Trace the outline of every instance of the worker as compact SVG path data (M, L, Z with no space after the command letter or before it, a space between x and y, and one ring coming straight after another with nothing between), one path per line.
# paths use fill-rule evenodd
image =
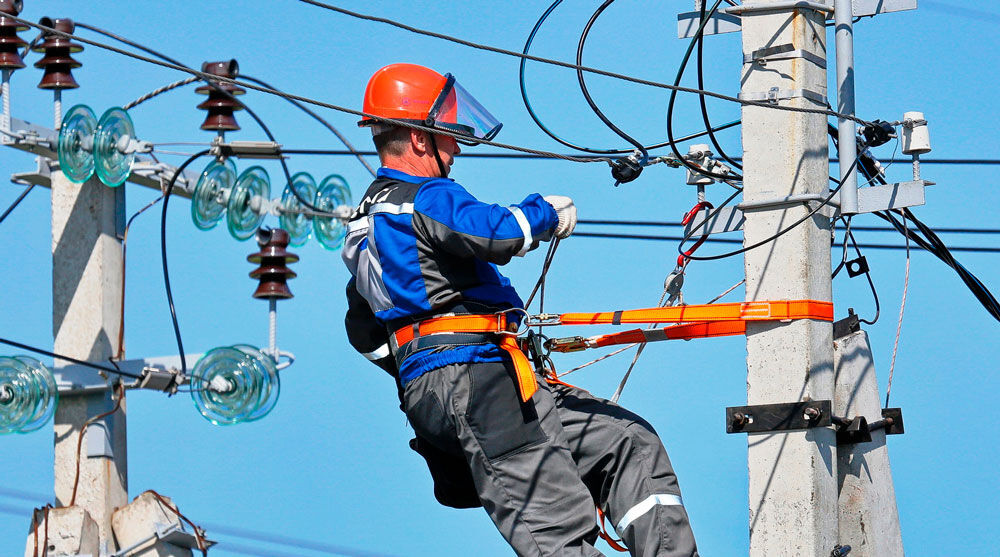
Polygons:
M635 414L577 388L541 381L513 339L524 312L523 301L497 267L551 239L569 237L576 223L576 209L569 197L532 195L509 207L481 202L448 176L460 146L493 139L502 125L449 74L443 75L416 64L392 64L377 71L367 83L360 126L370 126L382 167L348 222L342 256L349 269L347 331L353 347L395 377L402 407L417 436L410 445L428 461L439 502L459 508L482 506L518 556L598 555L595 506L609 519L632 555L692 556L698 554L675 476L663 446L650 425Z

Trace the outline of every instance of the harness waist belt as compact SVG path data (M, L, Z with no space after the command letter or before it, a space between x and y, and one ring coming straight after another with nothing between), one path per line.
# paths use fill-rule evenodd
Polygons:
M416 350L406 346L416 339L435 334L490 333L495 343L511 357L516 373L518 388L522 402L527 402L537 390L537 384L533 368L519 347L514 333L510 332L505 314L497 315L465 315L445 316L428 319L396 330L392 335L391 339L396 349L398 362ZM398 356L401 352L405 355L401 358Z

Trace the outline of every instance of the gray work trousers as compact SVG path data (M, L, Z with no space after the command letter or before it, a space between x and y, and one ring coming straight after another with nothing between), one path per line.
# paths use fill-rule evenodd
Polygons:
M407 385L404 396L404 409L416 433L442 451L466 458L482 504L502 535L520 556L602 556L593 545L597 536L594 505L600 507L634 556L698 556L694 540L680 497L680 491L666 452L651 426L635 414L577 388L540 382L539 389L528 403L519 402L512 366L506 362L449 365L424 374Z

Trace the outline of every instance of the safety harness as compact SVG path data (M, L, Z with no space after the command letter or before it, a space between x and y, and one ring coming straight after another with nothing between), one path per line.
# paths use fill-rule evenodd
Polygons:
M621 344L650 342L664 340L704 338L745 334L747 321L789 321L798 319L833 320L833 306L831 302L811 300L783 300L675 306L593 313L542 314L529 317L522 325L535 326L652 323L678 323L661 329L635 329L616 333L587 337L579 336L549 339L543 345L550 351L569 352ZM516 324L508 320L506 313L483 315L451 315L432 318L400 328L393 333L391 342L399 361L414 352L433 345L493 342L510 356L514 366L521 401L526 403L537 390L535 370L519 344ZM460 336L472 334L471 338ZM533 343L527 343L529 350Z

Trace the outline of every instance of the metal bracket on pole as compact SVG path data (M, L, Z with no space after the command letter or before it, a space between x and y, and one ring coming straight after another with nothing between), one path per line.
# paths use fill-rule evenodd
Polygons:
M185 530L183 524L179 522L165 525L166 524L155 523L155 530L147 537L119 551L108 556L111 557L127 557L134 554L133 552L138 549L153 541L163 542L180 548L193 549L199 549L197 536ZM207 549L219 543L212 540L204 539L204 548ZM148 549L156 549L153 546Z
M176 393L177 387L184 384L187 380L179 371L181 367L179 356L167 356L141 359L134 359L115 362L121 371L141 377L124 386L128 389L138 388L162 391L172 394ZM61 396L105 391L111 388L113 378L105 377L109 374L77 363L56 367L53 373ZM197 361L202 355L186 355L189 362Z
M923 205L925 201L925 195L924 188L934 183L922 180L916 180L862 188L858 188L858 213L869 213L906 207Z
M837 446L872 442L871 431L883 429L887 435L900 434L904 433L901 408L885 408L881 410L882 419L869 424L864 416L858 416L850 418L833 417L833 422L837 427Z
M703 30L703 35L711 35L741 31L741 24L739 14L747 12L746 6L751 6L751 12L754 5L747 4L742 6L734 6L722 9L713 14ZM852 0L854 17L865 17L900 11L917 9L917 0ZM700 25L700 11L678 13L678 39L692 38ZM795 4L798 2L789 2L788 4ZM831 7L828 14L833 12Z
M748 406L726 407L726 421L727 433L752 433L797 430L828 426L832 424L832 402L827 400L788 403L768 404Z
M738 96L739 100L756 101L766 101L773 104L777 104L781 100L785 100L795 98L805 98L823 106L827 104L828 100L826 96L816 92L804 89L780 89L777 87L773 87L765 92L741 92Z
M825 58L803 49L795 49L792 44L786 44L782 45L761 49L749 54L744 54L744 64L755 63L761 66L766 66L769 61L785 60L799 58L804 59L815 64L820 67L825 69L827 66Z
M35 158L37 168L35 172L16 173L11 175L11 182L16 184L25 185L36 185L51 188L51 172L59 167L55 162L48 158L41 156Z
M736 208L728 207L724 207L716 212L705 208L697 214L685 225L684 232L686 236L690 236L694 234L715 234L742 230L745 220L743 212ZM708 222L702 226L702 223L708 219ZM714 216L710 216L715 212Z

